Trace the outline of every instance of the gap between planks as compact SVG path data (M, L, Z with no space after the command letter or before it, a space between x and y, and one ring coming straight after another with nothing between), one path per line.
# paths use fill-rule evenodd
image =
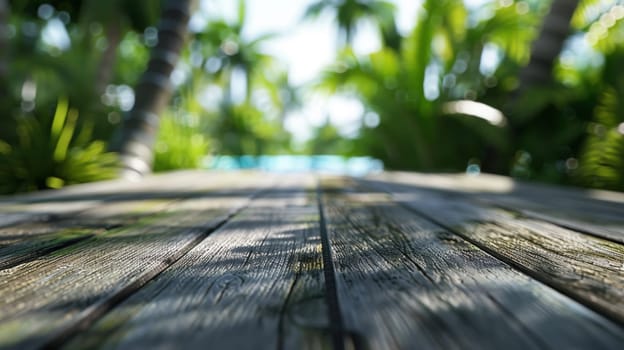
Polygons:
M331 194L329 223L333 249L336 253L341 305L347 326L360 334L372 348L498 348L505 346L512 348L556 348L574 346L614 349L621 343L624 335L621 328L599 314L519 271L453 232L442 228L431 220L390 200L385 191L372 191L377 193L363 192L350 204L343 195ZM337 192L348 191L343 183Z
M151 283L122 303L89 329L68 344L68 349L79 348L85 344L98 344L104 348L161 347L182 346L188 348L203 348L207 343L216 348L235 348L323 349L330 345L329 338L328 310L324 306L326 285L323 280L322 246L320 241L318 208L313 185L307 186L308 181L296 179L296 186L288 186L258 198L221 228L209 236ZM287 181L280 181L280 186L288 185Z
M323 200L321 179L317 177L316 192L316 197L318 206L320 235L322 246L323 267L325 279L326 293L326 301L328 308L328 315L332 339L332 343L334 350L345 350L346 335L339 304L337 291L335 270L325 215ZM360 348L355 343L355 338L353 338L353 347Z
M180 259L212 233L227 223L234 216L248 205L248 202L244 207L238 208L230 213L222 220L218 222L212 227L206 230L172 256L166 259L152 269L145 272L137 279L113 292L110 296L84 310L75 322L62 329L51 336L49 340L42 345L42 349L57 349L67 342L79 332L86 330L117 305L129 297L155 278Z

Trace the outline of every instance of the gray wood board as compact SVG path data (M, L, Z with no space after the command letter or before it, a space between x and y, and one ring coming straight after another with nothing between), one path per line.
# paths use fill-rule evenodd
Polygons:
M143 218L153 215L163 210L176 200L172 199L161 200L155 199L142 199L144 200L132 201L106 202L94 208L90 208L73 215L65 215L53 221L47 222L25 222L6 227L0 228L0 269L9 268L36 258L69 245L102 233L125 226L137 223Z
M17 227L5 228L0 228L0 270L16 266L17 265L29 261L58 249L91 237L95 234L103 232L105 230L91 227L75 226L54 225L47 224L43 225L39 224L22 224Z
M611 240L615 242L624 243L624 211L621 206L607 203L597 205L592 201L580 199L570 199L558 197L527 197L528 194L516 195L502 195L482 194L476 198L483 203L493 205L522 214L523 216L549 222L567 228Z
M0 269L8 268L33 259L69 245L113 229L133 224L144 218L157 213L176 201L195 196L210 196L211 192L230 185L227 178L215 178L196 172L192 182L184 176L190 173L174 174L167 177L161 176L148 179L146 183L137 183L133 189L123 189L115 188L109 189L109 193L117 193L102 199L89 201L93 207L86 207L79 211L57 214L54 219L43 222L22 222L0 228ZM93 192L72 191L72 196L80 196L89 197ZM53 201L56 205L63 206L57 202L58 196Z
M311 187L310 177L301 179L282 177L278 188L251 202L250 206L209 236L151 283L119 305L88 330L75 338L66 348L145 348L156 349L179 348L252 349L265 348L276 349L326 348L328 341L321 254L316 203L307 188Z
M211 196L211 192L228 187L231 181L226 178L216 178L198 173L176 173L166 177L162 176L151 178L145 183L136 184L131 191L127 189L114 187L115 183L109 184L107 192L113 194L93 207L84 208L83 210L55 215L54 220L48 220L44 222L22 222L0 228L0 269L9 268L88 238L96 234L101 234L112 229L129 225L137 222L142 218L157 213L176 201L189 197L201 195ZM89 196L92 192L78 194ZM189 182L189 174L193 181ZM63 206L63 202L56 205Z
M52 343L79 328L87 325L121 298L134 291L170 265L192 247L210 231L225 221L237 209L247 204L250 196L256 191L269 185L271 179L230 175L230 189L174 203L161 213L144 219L133 225L113 230L59 250L33 261L0 271L0 348L30 348Z
M386 194L373 190L365 190L343 181L328 181L324 199L328 228L336 270L338 298L346 330L352 332L355 343L371 349L468 349L593 348L618 349L624 341L624 331L609 320L560 293L528 277L458 236L398 205Z
M364 181L365 184L382 188L392 193L395 200L401 202L445 227L451 229L485 250L528 274L591 307L619 322L624 323L624 245L574 231L546 222L518 216L501 209L475 204L464 197L442 192L431 191L396 183L377 181Z
M453 193L469 194L471 199L475 201L496 206L519 213L524 216L550 222L568 228L618 242L624 244L624 194L615 192L568 188L516 181L506 177L484 174L478 176L426 174L391 172L373 177L424 189L431 189Z
M154 179L160 179L161 177L156 176L139 183L135 182L116 180L71 186L57 190L50 190L3 197L0 201L0 227L8 226L24 222L43 222L54 221L59 214L66 214L78 212L85 209L93 207L108 199L123 197L126 193L149 188Z
M25 222L29 223L38 222L53 222L86 210L100 206L104 202L110 202L117 203L129 200L161 198L176 198L185 193L190 194L194 183L198 181L205 183L218 180L228 175L216 172L184 171L150 176L140 181L115 180L70 186L57 190L52 190L22 194L0 198L0 228ZM236 175L241 178L247 175Z

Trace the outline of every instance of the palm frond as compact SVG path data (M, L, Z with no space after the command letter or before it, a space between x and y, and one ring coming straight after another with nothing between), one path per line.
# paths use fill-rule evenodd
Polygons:
M486 41L490 41L503 49L509 58L516 62L524 63L528 62L530 51L530 44L537 33L538 18L534 16L519 16L514 6L508 6L506 7L498 7L491 18L481 22L472 30L475 35L483 37Z
M594 121L588 126L588 137L579 164L577 178L581 184L600 188L616 190L624 190L624 119L621 112L622 106L617 91L610 87L603 91L598 105L595 110Z
M309 5L304 12L304 18L314 18L320 16L320 15L330 4L330 2L325 0L320 0L316 2Z
M582 30L586 29L593 23L609 8L613 5L613 1L595 0L583 0L580 1L572 18L571 24L574 28ZM621 2L619 0L615 2Z
M11 145L0 140L0 193L10 193L28 191L49 188L56 188L71 184L109 179L115 177L118 169L117 155L106 151L106 146L103 142L89 140L79 136L75 138L75 133L78 116L77 110L70 108L67 100L61 99L57 105L56 112L51 123L52 127L48 128L46 124L32 117L22 116L17 118L17 130L18 142ZM91 132L83 129L81 135L86 135Z

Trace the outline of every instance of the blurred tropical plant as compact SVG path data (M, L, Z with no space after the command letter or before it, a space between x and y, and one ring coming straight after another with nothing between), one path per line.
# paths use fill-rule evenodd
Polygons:
M603 84L600 88L598 101L594 108L591 121L586 126L586 137L578 163L578 168L571 169L577 184L593 187L624 191L624 111L622 103L624 99L624 77L619 73L624 62L624 45L620 44L606 55L601 80Z
M165 112L160 120L160 125L155 145L155 156L153 168L155 172L179 169L196 169L202 167L204 158L208 155L210 143L209 136L205 131L205 121L201 117L203 113L203 108L195 96L197 85L203 80L197 77L190 79L196 82L180 87L172 105Z
M581 0L575 13L572 19L572 24L575 29L585 32L588 43L598 50L603 53L608 54L618 49L624 42L624 3L620 0L615 1L593 0Z
M598 91L597 102L593 111L591 122L587 124L586 132L587 136L578 163L578 169L572 169L577 183L581 185L623 191L624 186L624 116L621 102L624 95L624 81L620 71L624 61L624 5L619 1L614 4L609 2L597 0L585 0L580 2L579 7L573 18L572 25L586 33L585 38L590 45L604 56L604 63L599 78L587 85Z
M115 22L124 28L120 38L131 29L141 31L150 24L148 9L143 7L133 16L131 7L140 3L127 4L116 1L103 3L92 1L28 1L10 2L11 8L3 6L0 21L0 33L2 50L0 66L6 67L6 75L0 77L0 98L1 120L0 137L3 141L2 153L4 186L3 191L18 191L57 187L68 184L103 179L111 176L112 153L107 153L105 140L109 138L119 113L119 106L102 102L100 88L111 81L113 68L124 68L140 59L142 66L146 59L133 54L129 60L125 50L118 50L125 59L119 66L113 60L105 65L101 58L103 53L111 58L116 55L115 38L105 29L104 16L109 24ZM52 119L51 105L63 105L70 100L72 108L67 116L56 113ZM102 70L108 70L106 77L98 78ZM149 2L151 7L158 6L160 2ZM59 103L59 95L66 96ZM143 42L137 41L138 46L143 46ZM51 153L50 147L54 148L56 153ZM139 17L145 19L141 25ZM79 119L76 111L80 111Z
M338 29L339 49L352 45L358 26L364 21L368 21L374 23L378 28L380 32L383 44L394 49L398 49L401 43L401 38L398 32L395 21L395 15L396 8L394 4L390 2L381 0L319 0L308 6L303 17L310 18L315 18L326 12L333 12Z
M244 0L237 2L237 16L232 22L221 19L214 19L207 22L204 28L195 33L184 58L187 66L191 67L189 77L185 83L188 87L202 103L203 111L197 111L201 116L205 132L209 135L212 153L228 155L255 155L280 153L288 150L290 139L283 127L283 121L287 111L299 105L298 91L289 83L288 76L283 67L273 56L265 53L262 47L265 42L276 35L269 33L250 39L244 35L247 24L247 13Z
M586 186L615 188L611 185L615 180L601 180L605 173L622 178L624 174L613 170L617 167L614 154L617 148L614 136L618 133L603 133L602 130L613 130L618 126L604 120L610 105L606 96L618 94L624 87L621 83L615 81L622 62L617 53L624 42L622 35L624 8L619 2L597 0L553 1L550 5L550 12L544 17L542 30L532 47L533 60L519 72L519 86L515 90L514 97L506 109L510 117L515 154L512 160L511 172L514 176L552 182L581 184ZM582 46L585 52L578 52ZM605 151L604 157L598 157Z
M214 147L214 152L225 155L251 155L278 154L283 152L288 149L290 141L290 135L285 131L280 123L276 120L271 121L267 120L263 112L254 105L246 103L239 104L223 104L218 114L219 121L208 129L211 135L219 135L213 139Z
M238 0L237 15L234 21L227 21L223 19L210 20L205 27L195 34L191 47L196 56L202 58L201 64L208 73L213 74L215 78L223 87L223 103L228 104L244 102L249 103L254 89L260 85L267 89L272 89L264 69L274 64L274 58L270 55L264 53L261 47L266 41L274 37L272 33L264 34L252 39L247 39L243 34L247 21L246 5L244 0ZM245 94L237 101L233 101L232 90L242 90Z
M107 153L105 143L101 141L91 141L91 127L83 126L81 130L77 132L78 111L70 107L67 99L60 99L49 125L31 116L20 117L17 122L17 129L18 141L15 145L0 140L0 193L10 193L60 187L71 184L102 180L112 178L116 175L117 169L116 155L112 153Z
M527 178L568 184L576 174L589 174L598 169L598 163L611 169L619 167L612 156L596 157L605 149L609 155L619 148L615 142L620 121L607 123L604 119L605 107L594 110L597 101L603 101L608 91L619 91L624 87L609 77L618 76L616 65L609 64L624 39L618 27L624 23L624 6L606 1L585 0L578 2L493 1L468 10L462 1L423 1L423 9L413 32L405 38L399 51L384 48L370 55L357 57L349 50L343 50L336 64L325 73L319 86L332 93L340 92L358 97L366 107L363 126L352 148L353 152L372 155L382 159L388 167L417 170L459 170L477 163L483 170ZM572 66L559 58L562 47L571 50L570 19L573 25L606 60L605 68L598 68L594 63ZM488 104L506 112L506 118L498 118L506 123L493 123L486 112ZM585 142L587 126L591 122L590 130L612 130L610 137L593 135ZM577 183L603 186L600 181L589 181L586 175L578 175ZM366 123L371 114L377 122ZM622 171L610 171L621 177ZM474 99L486 104L473 103Z
M196 121L181 113L176 113L169 111L162 116L159 131L155 147L154 171L157 172L179 169L197 169L202 167L202 162L208 153L209 143L207 136L203 133Z
M624 116L621 111L622 91L617 91L612 88L608 88L602 94L600 102L596 107L593 122L588 125L588 135L580 161L567 165L576 175L578 183L594 187L624 191Z
M379 122L364 126L354 148L358 151L380 158L388 167L417 170L462 170L474 159L488 160L492 149L503 149L507 147L505 130L465 111L445 112L445 103L459 99L475 99L481 96L495 78L491 72L481 73L481 59L487 45L494 45L508 54L508 60L519 61L527 59L528 45L534 32L535 18L517 16L515 7L496 4L488 8L489 16L473 20L462 1L447 0L441 1L430 1L423 2L423 9L413 32L405 38L399 51L384 48L379 51L363 57L357 57L349 50L345 50L334 67L325 73L319 86L332 93L340 91L357 96L364 104L369 115L375 115ZM500 167L495 169L500 172L504 166L495 159L490 162Z
M353 154L353 149L354 145L352 141L341 135L337 127L331 124L328 119L325 123L315 129L312 137L307 142L304 149L305 154L314 155L318 155L339 154L345 156L349 156Z

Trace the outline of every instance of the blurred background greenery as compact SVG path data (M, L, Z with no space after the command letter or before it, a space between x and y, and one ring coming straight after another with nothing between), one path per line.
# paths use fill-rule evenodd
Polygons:
M400 27L397 19L405 1L357 0L328 0L302 1L297 19L313 26L333 20L332 61L310 81L295 80L282 53L315 43L299 42L297 46L271 50L271 43L288 33L261 33L248 29L250 19L257 15L250 3L265 4L279 22L281 2L254 0L231 2L233 16L219 13L211 0L196 1L116 0L0 0L0 194L42 189L114 177L125 164L116 152L127 152L112 145L128 135L127 128L140 127L143 133L154 133L142 144L149 151L135 153L156 171L217 166L220 156L239 163L272 155L335 155L345 157L371 157L384 163L384 168L431 172L489 172L545 182L624 191L624 85L624 3L619 0L416 0L411 22ZM140 113L134 103L163 48L162 19L186 21L172 9L187 6L191 17L186 43L178 49L166 48L176 59L164 73L169 81L168 105L149 110L159 115L159 123L126 122ZM332 97L352 105L356 117L347 127L324 114L328 111L305 107L311 104L332 104ZM298 135L295 117L312 113L316 121L305 125L308 137ZM365 50L357 49L357 42L374 42ZM158 93L154 88L142 94L144 100Z

